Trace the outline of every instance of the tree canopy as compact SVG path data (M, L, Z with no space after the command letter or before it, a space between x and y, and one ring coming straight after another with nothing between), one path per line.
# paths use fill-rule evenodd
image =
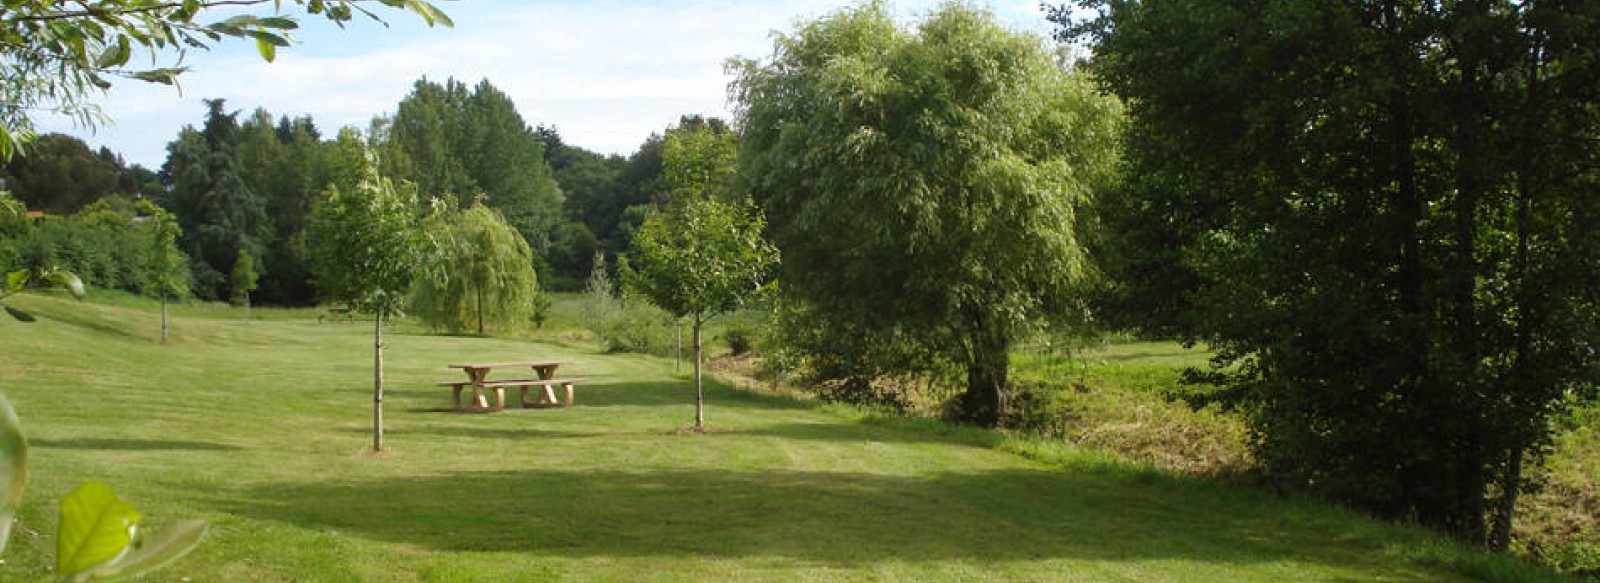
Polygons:
M742 172L767 215L785 260L780 277L785 294L803 301L809 320L829 329L823 336L870 338L846 351L911 345L926 358L904 359L905 367L926 369L934 362L952 363L968 372L959 417L985 426L997 423L1007 394L1008 350L1035 322L1069 313L1073 288L1089 271L1079 230L1080 210L1111 177L1116 158L1118 103L1100 95L1086 78L1059 68L1041 39L1003 29L985 12L954 4L941 7L913 29L900 29L882 4L873 3L831 14L778 36L771 59L735 61ZM915 370L870 370L862 376Z
M529 321L538 289L532 254L526 242L497 211L480 204L461 211L438 209L423 224L431 243L424 271L428 274L415 283L411 305L425 323L455 332L473 329L482 336L488 325L516 325Z
M188 69L180 65L140 68L133 64L136 53L147 53L153 63L170 54L180 63L183 52L192 48L207 48L226 39L253 39L262 58L272 61L278 47L288 46L298 22L282 9L286 3L306 14L342 24L353 20L357 14L379 18L366 7L376 3L415 12L429 24L452 25L447 15L425 0L194 0L167 2L144 0L97 0L93 2L62 2L55 0L12 0L0 12L0 101L8 105L0 110L0 161L7 160L32 137L32 113L41 109L57 111L91 127L105 118L92 99L112 86L112 79L126 79L172 85ZM264 7L270 4L273 10L265 14L239 13L211 23L196 20L215 7Z
M1196 377L1223 387L1209 396L1245 411L1259 459L1278 483L1309 488L1383 515L1419 521L1503 549L1526 465L1549 444L1552 416L1594 393L1597 379L1591 356L1600 348L1600 230L1600 161L1593 156L1600 124L1600 14L1593 3L1516 1L1319 3L1098 0L1081 2L1094 16L1078 21L1065 6L1055 13L1067 38L1094 43L1089 65L1106 88L1130 102L1127 175L1141 177L1119 194L1108 232L1134 235L1109 244L1122 259L1111 267L1129 296L1180 294L1159 324L1217 348L1217 369Z

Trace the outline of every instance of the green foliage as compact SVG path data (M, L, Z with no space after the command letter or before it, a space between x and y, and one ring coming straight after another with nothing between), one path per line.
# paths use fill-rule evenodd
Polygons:
M170 213L148 201L140 201L141 212L148 218L145 223L148 227L146 270L150 277L147 288L139 291L164 299L186 297L190 290L190 275L185 258L176 245L181 233L181 227Z
M916 365L912 370L875 364L861 374L885 370L925 374L934 360L956 364L968 372L959 418L984 425L996 424L1005 406L1008 351L1016 340L1043 321L1071 321L1075 291L1089 272L1080 225L1082 208L1112 180L1117 153L1118 102L1099 93L1085 76L1061 70L1039 39L1000 28L990 14L954 3L940 7L912 30L899 29L883 4L873 3L800 24L793 33L778 35L770 60L732 62L742 135L741 169L770 218L778 247L784 252L783 287L828 336L854 339L834 346L869 353L817 355L819 359L884 362L870 353L913 354L895 364Z
M694 196L699 197L711 196L731 192L731 183L737 168L738 136L723 126L701 125L682 125L667 132L662 151L663 178L674 188L674 197Z
M26 155L12 158L0 167L0 175L18 199L31 209L57 214L69 214L77 212L85 206L118 190L119 167L114 156L108 160L104 149L99 156L78 138L61 134L49 134L39 137L32 142Z
M274 0L271 14L237 13L208 24L195 20L218 6L266 4L265 0L244 2L201 0L177 2L152 2L145 0L101 0L90 5L49 0L10 0L0 14L0 101L12 105L0 111L0 161L6 161L32 138L31 112L43 109L63 112L89 128L106 119L91 99L112 87L111 79L118 78L173 85L188 68L181 65L184 52L192 48L206 49L227 39L254 40L263 59L272 61L278 47L289 46L289 32L299 27L293 16L283 12L283 2ZM357 0L291 0L291 8L344 25L358 13L378 19ZM381 4L414 12L430 24L452 25L448 17L426 0L383 0ZM136 53L148 53L152 69L134 66ZM177 63L166 67L156 63L171 54Z
M309 262L306 233L314 202L332 179L329 151L339 146L322 142L318 129L309 117L274 119L267 111L259 109L241 124L237 154L239 173L260 199L265 210L271 236L265 241L258 257L260 277L259 288L251 295L254 302L288 306L303 306L315 303L315 290L310 284Z
M629 281L629 289L678 317L691 317L698 321L736 309L757 296L777 261L777 251L761 238L764 222L759 212L748 204L733 204L713 198L685 197L665 212L647 219L634 239L635 256L631 263L638 275Z
M387 317L398 314L404 302L418 258L419 240L415 228L418 211L416 192L409 184L396 185L389 179L379 175L375 152L367 151L359 180L353 188L341 188L336 184L329 186L323 198L315 208L310 233L314 253L313 272L320 297L327 302L348 304L353 308Z
M1316 491L1375 513L1441 528L1472 542L1505 549L1526 471L1549 446L1553 418L1569 406L1569 392L1591 393L1599 378L1591 356L1600 348L1600 231L1600 169L1592 154L1600 122L1599 14L1592 3L1459 2L1291 3L1135 2L1085 1L1093 16L1077 22L1065 6L1055 15L1068 37L1095 42L1089 65L1108 90L1132 103L1126 174L1141 178L1122 193L1110 232L1134 235L1121 243L1124 296L1182 297L1164 311L1170 327L1218 348L1217 368L1194 377L1224 388L1204 397L1240 408L1249 419L1256 454L1277 484Z
M236 304L247 304L249 300L249 293L258 288L258 276L254 267L254 258L249 252L241 248L230 272L230 282L229 287L231 291L230 302Z
M272 236L264 201L245 180L238 155L241 134L236 112L225 112L225 101L221 99L206 100L208 113L202 130L186 127L168 147L169 157L163 168L172 178L172 189L162 202L177 219L182 230L179 244L189 255L194 270L193 291L200 299L228 299L227 276L240 250L256 254Z
M741 328L730 328L725 332L723 336L733 356L740 356L752 352L755 348L753 334L748 330Z
M544 157L544 142L525 122L509 97L485 80L471 88L451 78L442 85L423 79L416 82L411 93L399 105L382 148L386 174L416 183L420 191L447 198L453 208L465 209L480 202L499 212L537 253L549 249L551 234L561 222L561 192Z
M424 228L431 240L431 248L425 253L427 264L423 269L429 276L417 279L413 287L411 305L416 314L431 326L457 332L473 329L480 335L485 334L486 326L520 326L532 316L540 295L528 245L499 213L483 205L475 205L463 211L439 210L427 220Z

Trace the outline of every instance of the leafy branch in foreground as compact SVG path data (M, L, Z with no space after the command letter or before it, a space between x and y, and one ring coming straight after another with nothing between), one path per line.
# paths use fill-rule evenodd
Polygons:
M0 161L7 160L33 136L32 114L38 110L55 111L91 128L106 119L90 98L111 88L113 77L174 86L189 67L181 65L187 49L206 49L228 39L253 40L263 60L274 61L278 47L288 47L299 22L283 10L284 0L101 0L66 3L54 0L9 0L0 11L0 105ZM407 10L420 16L428 25L453 26L448 16L427 0L290 0L308 15L324 18L342 27L359 14L382 23L382 18L364 6L376 1L387 7ZM237 14L208 24L196 21L200 15L210 9L264 7L271 4L271 14ZM169 53L177 56L172 66L129 67L135 51L148 53L153 64Z

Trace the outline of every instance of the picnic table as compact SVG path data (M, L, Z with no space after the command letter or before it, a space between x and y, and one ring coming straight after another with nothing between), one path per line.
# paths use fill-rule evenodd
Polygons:
M504 409L506 404L505 389L511 387L521 388L519 403L524 408L542 408L572 406L574 399L574 386L584 380L580 378L559 379L555 377L556 371L565 361L535 360L498 362L459 364L451 364L447 367L462 369L468 378L461 381L445 381L437 384L452 387L454 407L459 411L499 411ZM533 371L537 377L497 380L489 380L488 375L495 369L509 369L527 368ZM472 388L472 406L464 406L461 399L463 389ZM495 405L490 408L485 390L494 390L496 398ZM554 389L557 385L565 389L565 401L558 401ZM529 390L534 387L541 387L533 403L529 401Z

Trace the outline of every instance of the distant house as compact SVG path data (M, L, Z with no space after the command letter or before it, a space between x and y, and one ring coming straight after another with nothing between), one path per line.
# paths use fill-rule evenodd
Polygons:
M43 218L46 214L42 211L27 211L26 214L29 218Z

